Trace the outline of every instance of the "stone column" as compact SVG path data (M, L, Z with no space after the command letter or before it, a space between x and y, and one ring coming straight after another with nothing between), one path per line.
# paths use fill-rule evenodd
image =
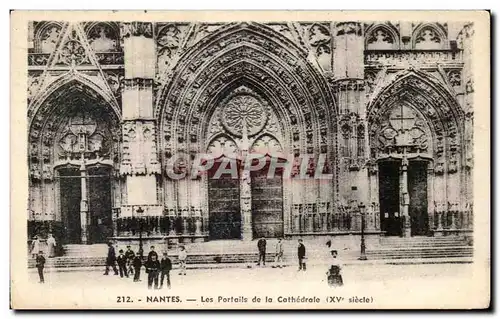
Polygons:
M407 171L408 167L408 161L406 157L403 157L401 168L401 183L402 209L401 216L404 218L404 222L402 226L402 237L411 237L411 222L409 214L409 204L408 181Z
M241 220L241 227L242 239L245 241L251 241L253 238L252 223L251 200L251 181L250 172L246 170L243 170L241 175L240 184L240 198Z
M121 168L121 174L126 176L127 205L157 205L157 195L156 174L160 174L160 165L157 160L156 143L156 128L153 116L153 80L155 73L155 45L153 40L152 23L144 22L130 22L122 24L121 36L123 41L125 68L125 77L123 81L122 102L122 110L123 156ZM156 212L152 208L150 212Z
M88 207L87 182L86 177L87 179L86 169L84 159L82 153L82 163L80 167L81 185L81 194L80 211L81 233L81 238L82 244L88 244Z
M339 184L340 200L343 205L350 205L349 201L355 197L358 202L367 205L369 201L369 183L366 165L366 156L368 152L366 116L364 72L364 47L363 24L358 22L348 21L336 23L334 27L333 66L333 73L335 77L332 87L333 91L336 96L340 110L339 122L337 126L339 130L338 138L344 150L343 154L339 154L342 158L340 165L340 172L338 178ZM373 220L367 224L367 229L374 229ZM358 217L352 214L353 225L357 222ZM357 208L349 212L356 215Z

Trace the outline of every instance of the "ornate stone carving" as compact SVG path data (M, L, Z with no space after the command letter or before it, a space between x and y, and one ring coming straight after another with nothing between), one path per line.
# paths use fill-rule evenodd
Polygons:
M121 36L122 38L126 38L132 36L143 36L147 38L152 38L153 36L152 27L152 23L148 22L129 22L125 23L121 23Z
M393 35L386 26L377 26L370 31L366 39L366 48L369 50L380 50L395 49L397 48L396 44L396 40Z
M407 69L411 66L429 67L436 68L436 64L451 65L455 67L463 62L463 55L461 51L453 53L447 51L431 52L419 51L415 52L413 51L409 52L391 51L390 53L384 52L370 51L365 53L365 64L368 66L389 66L393 68L395 67L403 69Z
M282 157L282 148L278 140L271 136L267 135L263 135L257 139L254 143L251 148L251 153L255 153L265 155Z
M55 49L59 38L61 34L62 28L59 24L49 23L41 26L41 31L37 32L37 36L35 39L35 51L38 53L44 53L48 54L52 53Z
M443 48L441 44L442 40L435 28L429 26L421 29L416 35L414 40L416 49L438 49Z
M310 28L308 38L310 44L316 51L318 57L323 54L327 54L331 53L330 44L331 40L331 36L329 30L325 26L318 24L313 24Z
M245 125L247 135L251 136L260 132L265 126L267 119L267 113L261 102L252 95L236 95L227 102L222 112L221 120L224 126L228 131L237 136L241 136Z
M117 31L107 23L99 23L91 27L88 33L88 37L89 43L95 52L114 52L119 51L119 37Z
M122 83L124 78L124 74L121 72L114 72L110 71L104 73L110 87L114 94L116 98L121 98Z
M231 158L236 158L238 153L238 147L235 142L235 141L228 137L223 135L221 135L216 138L212 140L209 144L207 148L208 153L217 158L224 156Z
M462 82L461 81L461 74L460 70L451 70L447 72L447 76L448 80L452 87L460 87Z
M340 22L336 24L337 36L347 35L350 34L355 34L359 36L363 35L362 34L362 24L358 22L354 22L350 21L348 22Z
M65 42L60 49L59 56L56 63L58 64L71 65L90 64L90 61L86 51L79 38L77 34L76 30L72 30L72 31L68 33L68 37Z

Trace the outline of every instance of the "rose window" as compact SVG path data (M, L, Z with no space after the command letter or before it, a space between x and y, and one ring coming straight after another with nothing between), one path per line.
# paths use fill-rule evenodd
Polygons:
M246 132L249 136L254 135L261 131L265 126L267 119L267 113L265 108L259 100L252 96L248 95L238 95L230 100L226 105L222 113L222 122L226 130L237 136L242 136L244 127L245 127Z

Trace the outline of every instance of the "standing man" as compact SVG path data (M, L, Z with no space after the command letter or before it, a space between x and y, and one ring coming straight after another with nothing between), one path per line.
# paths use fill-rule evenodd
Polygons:
M148 255L148 261L152 259L152 256L155 256L157 261L159 259L158 256L157 252L155 250L155 246L151 246L150 249L151 249Z
M265 265L266 246L267 242L266 241L262 236L258 241L257 245L258 247L259 255L259 259L257 265L258 266L260 266L260 262L262 258L263 264L264 267Z
M127 249L125 253L125 255L127 262L127 272L132 275L134 272L133 262L135 255L134 251L131 250L131 246L129 245L127 245Z
M170 276L170 271L172 268L172 264L170 258L167 257L168 253L165 251L162 258L160 262L161 275L160 280L160 289L164 288L163 287L164 279L166 275L168 289L172 288L171 287Z
M148 274L148 288L151 289L153 288L153 282L154 284L154 289L158 289L158 280L160 268L160 263L157 259L156 255L152 255L150 260L147 261L145 265L146 267L146 271Z
M104 275L108 275L109 273L109 267L112 267L115 275L118 275L118 271L115 264L116 260L116 256L114 247L113 246L112 242L108 242L108 253L106 261L106 267Z
M305 271L306 271L306 264L304 260L305 260L306 253L306 249L301 238L298 241L298 257L299 267L298 271L302 270Z
M39 283L44 283L44 274L43 274L45 262L46 261L44 255L43 257L43 252L44 251L40 250L37 255L36 258L36 268L38 269L39 279L40 279Z
M117 259L118 266L119 268L120 277L123 278L124 274L128 279L127 266L126 268L127 263L127 259L125 255L124 254L123 250L119 250L119 255Z
M135 256L133 260L134 276L134 282L139 282L140 280L140 275L142 264L142 259L140 255L141 254L139 254Z
M275 263L276 261L276 266L273 266L273 268L275 267L282 268L283 264L283 256L284 252L283 247L283 243L281 238L279 238L278 242L276 245L276 256Z

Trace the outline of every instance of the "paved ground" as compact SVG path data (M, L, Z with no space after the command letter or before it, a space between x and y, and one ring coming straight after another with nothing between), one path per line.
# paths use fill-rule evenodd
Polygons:
M75 307L84 306L91 300L96 307L157 307L161 309L176 307L227 307L233 303L216 302L218 298L246 298L271 296L276 303L278 296L318 296L323 304L329 296L335 295L343 298L343 305L331 304L333 308L353 306L347 301L355 297L373 297L378 307L388 307L396 305L411 307L421 303L442 307L454 307L457 302L461 305L477 294L470 286L473 281L474 264L429 264L421 265L354 264L345 266L343 270L344 287L337 289L328 288L325 275L326 269L324 265L311 265L306 272L298 272L296 267L287 267L282 269L269 267L245 269L237 268L215 269L191 269L186 276L179 276L177 270L172 272L172 290L147 290L146 274L142 273L142 282L133 282L131 278L123 278L113 275L104 276L102 270L59 272L52 270L47 271L45 284L39 284L37 273L32 271L28 272L30 296L40 296L39 301L44 300L42 306L55 307L62 305L61 296L67 296ZM179 296L181 304L146 302L148 296ZM131 296L133 302L128 304L118 302L120 296ZM311 308L311 304L304 304L303 307ZM207 302L207 298L213 298L212 302ZM266 306L280 306L275 303Z
M296 267L277 268L265 267L257 267L250 269L196 269L188 270L187 276L179 276L177 269L171 273L173 289L193 289L205 287L207 283L215 283L220 287L225 286L230 287L234 285L258 285L265 289L271 289L278 284L283 287L289 284L293 286L304 285L309 287L325 285L325 277L326 267L318 265L313 265L305 272L298 272ZM433 285L440 282L456 281L460 278L465 278L470 275L473 265L466 264L388 265L381 264L377 265L357 265L346 265L343 270L343 276L346 286L363 286L367 284L387 286L406 284L411 282L428 283ZM142 271L141 276L142 282L138 283L133 282L131 278L121 278L112 274L107 276L103 276L103 271L97 268L91 271L58 272L50 269L46 271L46 284L38 286L61 287L72 285L99 287L113 286L134 289L146 288L146 274ZM30 281L38 282L38 274L31 270L29 274Z

